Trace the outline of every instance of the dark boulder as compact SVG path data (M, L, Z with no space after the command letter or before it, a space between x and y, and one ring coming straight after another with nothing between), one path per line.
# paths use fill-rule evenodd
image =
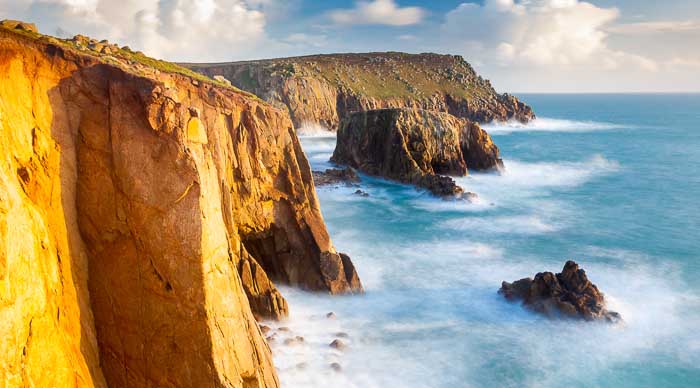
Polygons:
M579 268L578 264L573 261L567 261L561 273L555 274L549 272L537 273L534 279L526 278L510 283L504 281L499 292L507 299L511 301L521 301L527 308L550 317L565 317L578 318L590 321L597 320L603 320L614 323L621 321L621 315L606 309L604 295L598 290L597 286L589 281L584 270Z

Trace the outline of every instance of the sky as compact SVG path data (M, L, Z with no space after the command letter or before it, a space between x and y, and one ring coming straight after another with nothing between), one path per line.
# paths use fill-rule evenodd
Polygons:
M500 91L513 93L536 92L700 92L700 0L445 0L427 1L405 0L27 0L0 0L0 19L9 18L35 22L42 33L67 38L79 33L129 46L152 56L173 61L214 62L340 52L401 51L413 53L430 52L461 55Z

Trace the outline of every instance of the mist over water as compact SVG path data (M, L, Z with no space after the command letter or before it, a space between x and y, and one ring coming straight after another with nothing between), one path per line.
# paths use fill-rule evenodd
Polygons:
M322 210L336 247L352 257L367 292L362 296L329 297L282 287L291 309L288 321L268 324L274 328L286 327L271 344L282 384L287 387L351 387L420 387L625 386L634 387L697 386L700 381L700 224L700 96L533 95L524 97L541 117L555 118L506 131L491 127L507 168L503 174L474 174L457 179L464 188L480 195L476 204L442 201L410 187L363 175L361 186L371 197L354 196L355 188L317 188ZM576 259L605 294L610 309L620 312L626 322L622 325L548 320L504 301L497 293L501 280L511 281L543 271L560 271L566 259ZM317 132L301 139L313 169L326 169L336 141L332 134ZM327 346L343 332L347 349L341 352ZM285 337L304 336L302 344L284 345ZM336 362L343 368L339 373L329 366ZM335 319L325 318L332 310Z

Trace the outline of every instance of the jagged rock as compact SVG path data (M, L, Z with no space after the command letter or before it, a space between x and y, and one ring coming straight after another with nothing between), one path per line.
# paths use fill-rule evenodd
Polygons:
M356 172L351 168L347 167L342 169L327 169L324 171L313 171L314 182L317 186L334 185L342 184L348 186L360 182L360 179Z
M224 77L219 75L215 75L217 76L213 76L212 78L217 81L227 85L230 86L232 85L230 81Z
M355 191L354 194L363 197L368 197L370 196L369 193L366 192L362 190L359 189Z
M550 272L538 273L534 279L526 278L510 283L504 281L499 292L507 299L513 301L521 301L528 308L551 317L562 316L587 320L603 320L614 323L621 321L621 317L617 312L608 311L605 307L605 301L603 295L594 284L589 281L584 270L579 268L578 264L573 261L567 261L561 273L555 274Z
M329 293L356 292L362 289L351 259L336 252L323 222L308 163L287 114L241 92L213 84L193 85L191 77L168 70L114 63L95 53L76 50L73 45L0 27L0 221L0 323L0 362L4 386L169 387L279 387L270 352L253 314L281 314L286 304L272 281ZM77 38L86 47L90 39Z
M21 30L36 33L38 33L38 29L34 23L30 23L14 20L7 19L0 21L0 27L4 27L4 28Z
M235 86L259 96L277 106L287 109L297 129L307 123L318 124L335 131L343 119L353 112L389 108L417 108L445 112L477 122L517 120L527 122L535 117L531 108L511 95L497 93L488 81L479 77L471 66L460 56L431 54L390 53L344 54L320 55L218 64L182 64L209 76L221 75L230 80Z
M503 166L498 149L488 134L476 124L444 113L413 109L385 109L354 113L344 120L338 132L338 140L331 160L335 163L352 167L369 174L383 177L423 188L440 197L453 198L474 199L474 193L465 193L448 175L464 176L469 169L480 170L500 170Z

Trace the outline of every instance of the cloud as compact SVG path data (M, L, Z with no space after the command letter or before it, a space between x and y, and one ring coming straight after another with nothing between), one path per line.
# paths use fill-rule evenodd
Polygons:
M339 9L331 11L329 15L332 21L337 24L348 25L356 25L367 24L398 26L414 25L420 23L427 12L419 7L399 7L394 0L375 0L373 1L358 1L353 9Z
M683 21L655 21L619 24L607 28L608 32L623 34L640 34L663 33L695 32L700 31L700 21L688 20Z
M209 61L232 60L234 55L243 55L256 52L256 46L266 42L266 15L261 9L276 0L43 0L27 0L19 3L15 0L0 0L0 9L6 9L2 16L34 21L43 33L64 35L86 34L99 39L105 38L143 51L150 55L172 60L191 61Z
M602 8L586 2L575 0L485 0L484 4L464 3L448 13L443 28L446 34L458 40L491 62L500 65L569 66L592 65L601 66L607 69L614 69L629 65L653 71L657 66L652 60L608 47L606 27L619 17L619 10L615 8Z
M292 45L309 46L320 48L327 45L327 38L325 35L317 34L294 33L284 38L284 42Z

